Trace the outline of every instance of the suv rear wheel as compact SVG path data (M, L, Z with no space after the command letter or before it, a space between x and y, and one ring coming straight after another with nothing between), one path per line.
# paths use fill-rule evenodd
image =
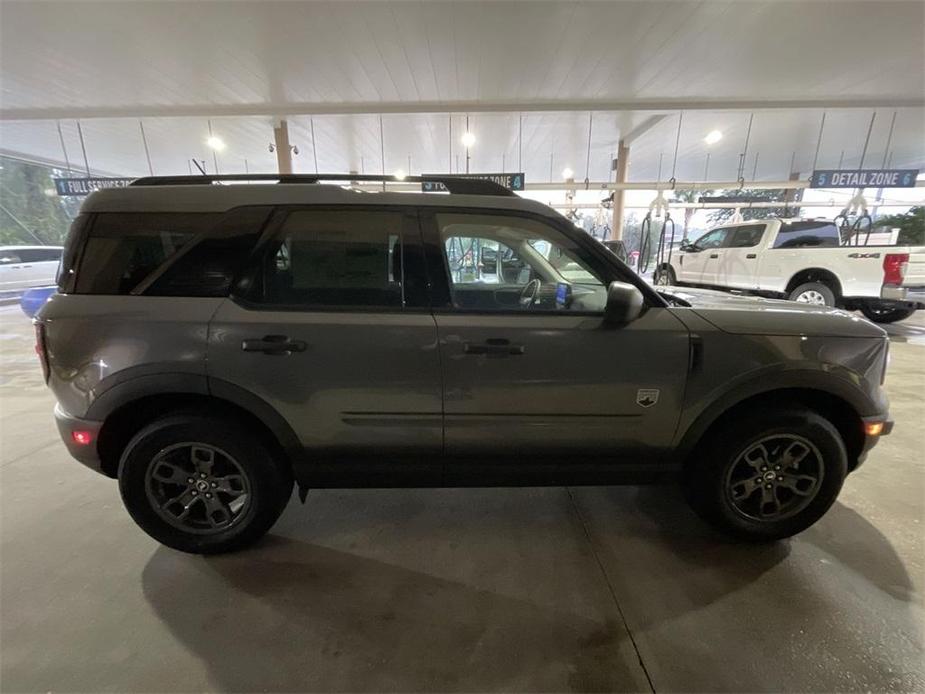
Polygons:
M686 489L691 505L706 520L727 533L746 540L763 541L781 539L798 533L815 523L835 501L847 472L847 455L840 434L829 421L814 412L797 405L777 410L781 414L734 419L710 439L687 470Z
M182 414L163 418L143 429L130 441L122 455L119 471L119 486L125 506L138 525L159 542L181 551L205 554L225 552L241 548L259 539L275 522L287 504L293 488L292 476L273 457L270 451L243 427L213 418Z

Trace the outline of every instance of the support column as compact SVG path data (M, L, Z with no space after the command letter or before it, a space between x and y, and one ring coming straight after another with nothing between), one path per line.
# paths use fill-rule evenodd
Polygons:
M286 120L280 120L278 125L274 127L274 142L278 165L278 173L283 174L292 174L292 154L289 139L288 128L288 124Z
M624 224L624 197L625 191L622 189L617 189L613 191L613 218L611 228L611 238L614 240L621 240L623 236ZM625 143L623 139L618 142L616 174L615 183L625 183L628 166L629 148Z

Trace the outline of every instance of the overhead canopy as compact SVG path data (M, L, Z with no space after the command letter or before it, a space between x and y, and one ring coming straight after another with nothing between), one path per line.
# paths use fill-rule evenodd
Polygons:
M356 2L141 3L4 2L0 10L0 62L2 66L0 152L83 170L84 158L75 123L80 120L87 160L93 171L122 175L188 173L192 157L224 172L275 171L275 156L268 151L274 121L288 119L296 172L331 171L441 172L465 169L465 151L459 140L467 125L477 140L470 150L472 171L524 170L528 181L558 180L567 166L578 179L607 180L617 141L645 124L651 125L632 142L630 180L654 180L661 169L661 179L737 178L750 116L754 114L743 172L746 178L779 179L796 170L858 166L873 112L877 112L864 164L921 167L925 164L925 47L925 4L917 2L703 2L526 3ZM227 147L215 155L206 145L210 122ZM724 136L710 146L702 138L714 129ZM825 128L817 157L817 140L824 111ZM677 165L673 154L682 112ZM896 116L888 153L886 146L894 112Z

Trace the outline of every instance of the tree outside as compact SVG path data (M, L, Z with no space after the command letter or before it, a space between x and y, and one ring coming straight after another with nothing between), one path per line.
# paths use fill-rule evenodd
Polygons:
M751 208L745 203L740 209L741 214L744 221L782 217L799 217L801 208L795 206L782 203L780 207ZM738 197L773 202L784 199L789 191L782 189L744 189L740 190L725 190L718 193L719 196L730 197ZM718 226L731 220L735 213L735 209L724 208L713 211L709 216L710 226Z
M53 177L65 176L65 172L45 166L28 163L6 157L0 157L0 243L11 245L62 245L71 222L78 212L80 203L79 199L58 196L54 189Z
M916 206L904 213L880 217L874 222L874 227L883 228L888 230L899 228L900 232L897 241L898 245L925 245L925 206Z

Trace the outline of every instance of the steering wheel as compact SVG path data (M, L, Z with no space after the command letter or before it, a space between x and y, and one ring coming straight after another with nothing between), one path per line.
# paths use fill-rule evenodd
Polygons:
M525 285L520 294L519 301L520 307L526 309L532 307L536 298L540 291L541 287L541 281L538 279L532 279Z

